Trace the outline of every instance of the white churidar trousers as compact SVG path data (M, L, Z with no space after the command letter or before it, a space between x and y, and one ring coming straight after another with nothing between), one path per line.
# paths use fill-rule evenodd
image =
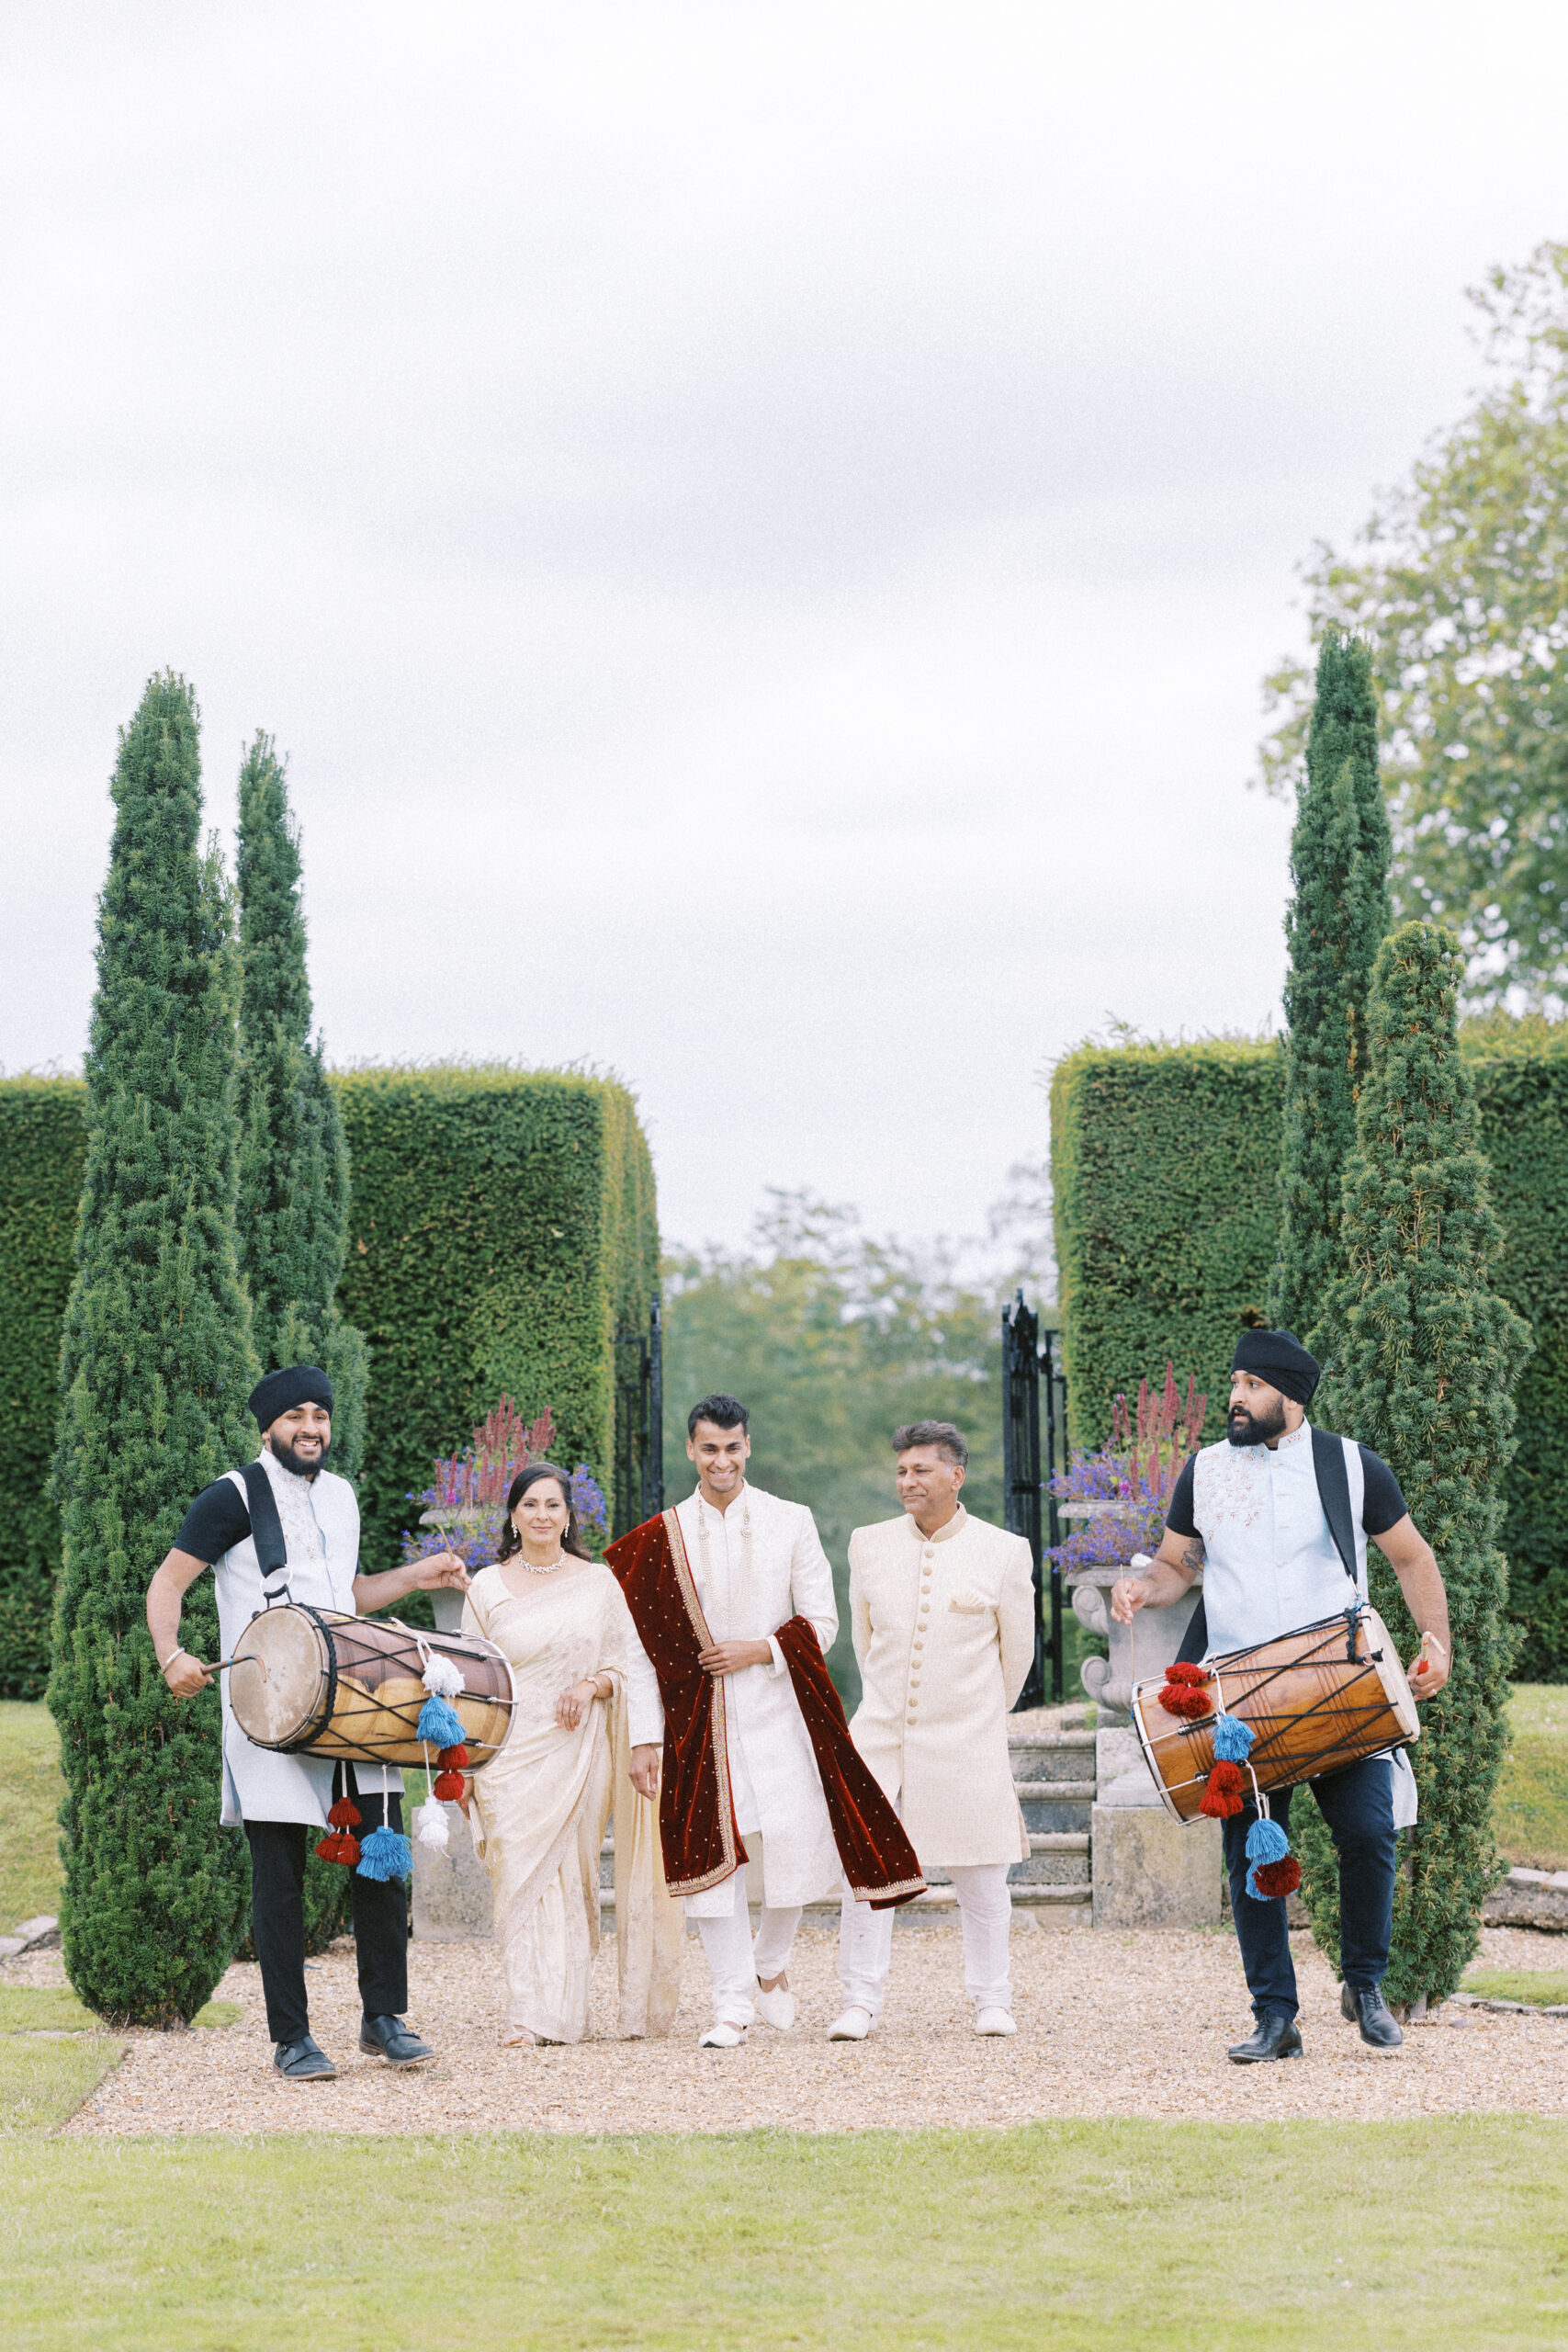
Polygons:
M1010 2012L1012 1995L1009 1968L1009 1942L1011 1909L1007 1863L949 1867L960 1912L965 1966L965 1989L978 2008L998 2007ZM879 2016L891 1960L895 1911L852 1901L846 1889L841 1906L840 1970L845 2005L864 2008L874 2020Z
M728 1917L698 1918L697 1925L713 1981L716 2021L739 2027L749 2026L755 2018L754 1995L758 1979L773 1979L784 1972L802 1916L802 1905L781 1909L761 1907L758 1932L753 1945L747 1896L748 1868L742 1866L728 1883L735 1890L734 1908ZM761 1841L755 1831L742 1833L752 1857L760 1857ZM761 1882L760 1859L752 1862Z

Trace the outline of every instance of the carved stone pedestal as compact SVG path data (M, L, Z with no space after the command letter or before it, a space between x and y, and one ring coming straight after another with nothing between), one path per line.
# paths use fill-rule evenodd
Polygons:
M474 1851L470 1829L457 1804L449 1803L444 1806L450 1832L446 1854L413 1842L412 1912L414 1939L423 1941L468 1941L489 1939L493 1934L493 1891L489 1873Z

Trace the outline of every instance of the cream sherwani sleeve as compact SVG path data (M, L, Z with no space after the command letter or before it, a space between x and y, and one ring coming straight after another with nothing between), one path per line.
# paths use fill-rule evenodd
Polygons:
M872 1621L861 1554L861 1538L863 1531L857 1529L852 1532L849 1545L851 1630L852 1645L857 1664L863 1675L871 1639Z
M1034 1595L1032 1563L1026 1541L1017 1537L1010 1547L998 1603L998 1615L1002 1678L1009 1711L1015 1704L1034 1658Z
M809 1508L801 1507L790 1562L790 1596L795 1612L806 1617L814 1626L825 1660L836 1641L839 1623L832 1571ZM775 1643L775 1670L783 1670L784 1661Z

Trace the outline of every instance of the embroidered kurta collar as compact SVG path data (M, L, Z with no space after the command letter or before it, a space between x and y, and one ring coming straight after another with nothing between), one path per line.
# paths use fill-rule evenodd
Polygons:
M954 1539L962 1532L967 1522L967 1513L960 1501L953 1516L931 1535L927 1535L919 1528L912 1514L908 1516L907 1524L915 1542L919 1545L943 1544Z

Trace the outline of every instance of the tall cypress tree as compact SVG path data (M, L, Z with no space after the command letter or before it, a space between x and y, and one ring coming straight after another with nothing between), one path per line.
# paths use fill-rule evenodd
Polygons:
M241 768L238 871L242 956L240 1233L241 1263L250 1293L257 1354L266 1368L299 1362L319 1363L333 1381L333 1467L355 1476L363 1458L368 1353L362 1335L344 1319L334 1301L349 1239L349 1162L341 1114L325 1069L322 1045L310 1036L312 1013L300 896L301 860L299 832L289 809L285 772L269 736L258 733Z
M1369 1002L1367 1069L1343 1191L1343 1272L1328 1292L1323 1330L1327 1357L1323 1421L1377 1449L1398 1475L1415 1522L1432 1545L1449 1593L1455 1651L1448 1687L1421 1711L1422 1736L1412 1751L1421 1810L1396 1894L1393 1952L1385 1990L1392 2002L1438 2001L1453 1992L1476 1948L1481 1905L1496 1874L1490 1808L1503 1757L1510 1633L1506 1622L1506 1566L1497 1542L1503 1515L1499 1480L1515 1447L1512 1385L1529 1346L1528 1328L1489 1284L1501 1242L1484 1159L1476 1148L1473 1098L1456 1039L1456 997L1465 967L1456 940L1447 931L1416 921L1393 932L1378 955ZM1404 1657L1411 1657L1416 1634L1393 1572L1372 1550L1371 1593ZM1337 1949L1336 1907L1319 1852L1309 1859L1305 1885L1319 1940Z
M230 899L215 848L202 852L197 707L182 678L154 677L121 741L111 789L118 817L99 914L98 975L87 1055L88 1141L74 1278L65 1317L56 1488L63 1531L50 1704L60 1728L63 1773L62 1928L69 1978L88 2007L116 2020L163 2026L189 2018L204 2006L238 1936L243 1889L242 1840L221 1831L219 1691L175 1702L159 1673L143 1616L145 1589L192 1497L249 1450L243 1402L256 1375L246 1297L235 1258L237 963ZM201 1580L187 1599L187 1645L215 1658L218 1623L210 1580Z
M1366 1069L1366 1002L1375 956L1392 921L1387 878L1393 840L1378 773L1377 697L1369 650L1359 641L1331 628L1320 651L1306 759L1306 776L1292 839L1292 897L1286 922L1290 963L1284 995L1287 1025L1279 1252L1270 1284L1270 1322L1309 1336L1319 1320L1329 1284L1340 1272L1340 1186L1356 1133L1356 1107Z

